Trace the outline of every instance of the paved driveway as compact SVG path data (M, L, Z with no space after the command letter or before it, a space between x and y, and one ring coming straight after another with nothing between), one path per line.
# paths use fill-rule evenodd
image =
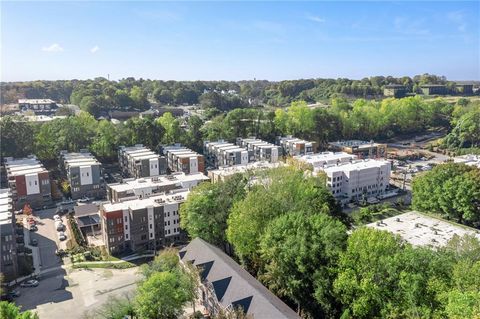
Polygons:
M105 302L111 296L119 296L127 294L132 294L136 287L136 282L141 278L137 273L138 267L122 270L110 270L106 269L84 270L77 269L66 272L63 268L53 271L42 277L39 286L34 288L21 288L21 295L16 301L17 305L21 305L23 310L35 310L41 319L62 319L69 318L73 319L82 318L86 311L93 311Z

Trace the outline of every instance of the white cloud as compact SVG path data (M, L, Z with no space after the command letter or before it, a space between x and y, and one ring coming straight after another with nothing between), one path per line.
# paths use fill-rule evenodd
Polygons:
M90 52L93 54L100 50L99 46L97 45L96 45L90 49Z
M319 23L324 23L326 20L323 18L318 16L308 15L307 18L308 20Z
M55 43L47 47L42 47L42 51L49 52L62 52L64 50L59 44Z
M463 11L452 11L447 14L447 19L451 22L457 26L457 30L461 32L465 32L466 30L467 25L465 21L465 16Z

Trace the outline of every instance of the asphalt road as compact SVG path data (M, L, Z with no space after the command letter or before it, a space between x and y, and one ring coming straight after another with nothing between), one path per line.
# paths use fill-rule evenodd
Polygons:
M56 249L59 242L56 229L55 228L53 217L55 214L56 209L45 209L47 210L35 211L34 215L37 222L38 231L34 232L30 234L31 239L37 239L38 243L38 247L40 252L40 259L41 271L47 270L47 269L60 266L61 264L61 259L57 256L55 254Z

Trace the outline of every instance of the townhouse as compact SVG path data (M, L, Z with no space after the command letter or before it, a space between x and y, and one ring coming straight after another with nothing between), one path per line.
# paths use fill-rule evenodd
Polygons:
M300 319L299 315L284 303L230 257L216 247L199 238L195 238L185 247L178 252L182 265L192 264L199 269L200 284L198 288L198 292L199 300L206 310L208 317L215 317L222 310L229 312L239 309L245 313L247 318L278 319Z
M21 209L28 203L33 209L41 208L45 205L50 204L52 200L49 173L35 156L31 155L29 157L20 159L14 159L11 157L6 157L5 162L6 173L8 180L8 185L11 190L14 207L15 211Z
M353 155L343 152L323 152L309 155L305 155L294 157L299 161L311 166L314 172L318 172L320 170L325 166L335 165L343 163L347 163L357 159L357 156Z
M205 141L204 144L204 153L208 162L212 166L216 168L224 166L231 166L243 164L246 164L255 160L254 158L253 151L248 151L247 149L234 144L222 141L213 142Z
M237 145L245 148L249 151L253 151L254 161L264 161L273 163L278 162L279 158L281 154L281 147L256 138L251 138L247 139L237 138Z
M107 249L110 253L117 253L125 251L154 250L186 239L185 233L181 231L179 219L179 207L186 200L189 190L174 190L169 193L155 195L147 198L137 199L113 203L103 203L100 207L100 216L104 242Z
M94 156L86 150L82 150L78 153L69 153L66 151L61 151L60 154L59 165L66 175L70 185L72 199L78 199L83 197L102 198L105 194L105 189L102 174L102 170L100 162L98 162Z
M276 137L276 144L282 147L282 151L284 156L295 156L312 154L316 152L316 143L307 141L290 136L284 137Z
M365 200L370 197L375 197L385 193L389 186L391 167L390 162L385 160L378 160L366 159L368 160L357 161L349 163L343 163L326 167L321 169L327 174L327 185L334 196L343 203L346 203L353 200Z
M167 167L165 158L155 153L141 144L139 144L130 147L120 146L118 153L118 157L119 165L123 175L136 178L148 177L162 175L166 174Z
M107 199L112 203L135 199L147 198L154 195L178 189L185 189L190 190L201 182L208 181L208 177L201 173L188 174L182 173L174 173L174 174L149 178L131 179L124 180L123 183L108 184L106 188L107 190Z
M9 189L0 189L0 272L5 276L6 280L11 280L17 277L18 270L17 257L17 249L15 227L15 218L13 212L13 202L11 197L11 193Z
M205 170L205 161L204 156L193 151L189 149L179 145L170 146L164 147L162 151L166 158L168 168L170 172L183 172L187 174L193 173L204 172Z

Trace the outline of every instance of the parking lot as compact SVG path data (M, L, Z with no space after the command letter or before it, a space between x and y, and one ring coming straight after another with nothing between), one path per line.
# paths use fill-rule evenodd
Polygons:
M136 286L136 282L141 278L137 273L138 267L122 270L97 269L93 270L70 269L66 270L63 268L53 271L42 277L38 287L28 288L19 288L21 296L16 299L16 304L22 306L22 310L33 310L37 312L40 318L57 319L72 318L70 319L82 318L86 311L92 311L103 303L111 296L119 296L132 293Z

